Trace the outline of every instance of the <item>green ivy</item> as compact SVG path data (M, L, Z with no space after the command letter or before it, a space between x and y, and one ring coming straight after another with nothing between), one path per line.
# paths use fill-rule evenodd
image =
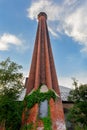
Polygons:
M56 99L56 95L55 94L52 90L47 90L49 91L44 93L40 92L40 87L39 89L35 91L31 94L26 96L25 99L25 103L28 109L29 107L29 109L32 108L36 103L40 104L39 103L45 100L49 100L48 101L52 98L55 100Z
M52 97L54 101L55 101L57 97L54 91L50 90L47 90L49 91L44 93L40 92L40 86L39 89L38 89L34 91L29 95L26 95L25 100L24 98L25 106L26 107L29 109L31 109L36 103L41 104L39 103L45 101L43 100L48 100L49 101ZM51 125L52 127L52 124L50 116L50 109L48 105L48 113L47 117L41 118L40 118L43 122L44 126L44 130L52 130ZM32 126L34 125L29 124L29 127L28 125L24 125L26 126L22 129L25 130L27 129L32 130Z
M83 129L81 126L75 126L75 130L87 130L87 126L86 125Z
M51 128L52 124L50 114L50 107L48 105L48 116L40 119L43 121L44 125L44 130L52 130L52 126Z
M20 130L32 130L33 128L33 123L31 123L27 125L24 125L22 129Z

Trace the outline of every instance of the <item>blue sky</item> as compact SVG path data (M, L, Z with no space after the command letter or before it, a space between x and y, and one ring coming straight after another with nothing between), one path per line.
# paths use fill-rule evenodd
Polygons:
M62 85L69 87L72 87L72 79L70 78L75 77L78 81L79 79L79 83L87 83L87 12L87 1L85 0L84 1L80 0L30 0L0 0L0 61L4 60L8 57L9 57L14 61L23 66L23 70L24 76L27 76L29 72L31 61L34 44L36 34L37 26L37 17L38 13L42 11L46 12L48 16L48 20L47 21L50 35L51 45L52 47L55 64L58 77L59 84Z

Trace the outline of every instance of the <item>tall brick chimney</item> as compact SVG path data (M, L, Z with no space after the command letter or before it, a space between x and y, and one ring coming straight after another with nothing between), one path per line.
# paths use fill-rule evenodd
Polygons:
M46 19L47 21L47 17L46 13L42 12L41 11L38 15L38 25L36 37L35 43L32 60L29 76L27 80L26 87L26 94L27 96L31 94L33 93L31 92L38 90L41 85L44 92L45 91L43 86L45 85L46 86L48 90L51 90L56 94L57 98L55 102L53 98L51 98L48 102L50 109L50 116L52 124L51 128L53 129L51 130L66 130L65 126L64 115L62 104L59 87L56 72L53 57L50 41L47 25ZM32 123L34 124L34 128L32 128L32 130L35 129L36 125L35 126L36 122L39 122L38 115L40 110L40 106L37 102L29 111L27 107L26 109L26 105L22 116L22 126L31 124ZM36 129L39 130L44 130L44 125L43 121L39 121L43 123L36 123L38 124ZM26 118L26 112L29 113Z

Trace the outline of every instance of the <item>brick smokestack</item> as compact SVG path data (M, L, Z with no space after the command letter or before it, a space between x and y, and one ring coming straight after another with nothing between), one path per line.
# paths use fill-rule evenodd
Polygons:
M46 85L48 87L48 91L50 89L54 91L57 95L59 97L56 102L51 98L49 102L50 110L51 119L52 123L52 130L66 130L65 125L64 119L64 115L60 93L57 77L56 71L55 67L54 62L50 40L47 25L47 17L46 13L42 12L41 11L38 15L38 26L37 30L35 43L34 48L32 59L30 71L26 86L27 92L26 90L26 95L31 94L29 93L33 90L37 90L38 89L40 85ZM36 121L37 123L37 118L39 110L39 104L35 104L31 110L29 110L29 115L26 121L23 120L27 117L25 117L25 112L23 113L22 120L22 124L29 124L31 122L35 123ZM26 112L26 107L25 110Z
M47 16L46 13L43 12L39 13L38 18L38 27L36 37L34 49L33 54L32 61L31 65L30 72L27 85L27 95L33 88L36 89L42 84L43 84L47 85L51 90L51 88L55 90L57 94L59 94L60 96L59 86L58 84L56 72L54 63L52 51L50 41L47 25L46 20L47 20Z

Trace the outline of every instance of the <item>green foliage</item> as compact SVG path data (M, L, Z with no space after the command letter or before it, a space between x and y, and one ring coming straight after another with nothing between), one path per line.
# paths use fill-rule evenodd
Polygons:
M85 127L83 128L85 129L81 128L81 126L75 126L75 130L87 130L87 127Z
M9 90L11 87L12 89L12 90L16 92L17 90L17 92L20 91L23 85L22 80L23 82L23 74L18 72L20 71L19 70L23 67L10 60L10 58L5 59L7 60L1 62L0 65L0 92L4 92L5 92L5 89L7 92L7 88ZM14 88L15 86L15 90ZM2 90L4 89L4 91Z
M24 98L25 106L26 107L29 109L31 109L36 103L41 104L39 103L45 101L43 100L48 100L49 101L52 97L55 101L56 100L56 96L54 92L55 91L49 90L47 90L49 91L44 93L40 92L40 86L39 89L38 89L34 91L29 95L26 95L25 100ZM43 121L44 125L44 130L52 130L51 125L52 125L51 122L50 113L50 109L48 106L48 116L43 118L39 118ZM26 127L28 130L27 126L28 128L27 124L23 129L24 130L26 130ZM28 111L26 111L27 112L26 115L26 119L28 114L29 115ZM29 130L33 130L31 129L33 128L29 129ZM29 126L31 126L30 123Z
M40 89L39 89L35 91L31 94L26 96L25 99L26 105L29 109L32 108L36 103L40 104L39 103L45 100L48 100L49 102L50 98L53 98L55 101L56 97L55 93L51 90L49 90L49 91L44 93L40 92Z
M86 126L87 124L87 102L78 102L80 103L76 103L73 107L74 108L71 108L68 115L68 119L75 124L78 124L76 125L81 124L83 125L81 126Z
M75 88L75 90L71 90L70 93L69 97L68 98L69 101L79 102L80 101L87 101L87 84L83 84L85 85L81 85Z
M22 129L20 130L32 130L33 128L33 123L31 123L27 125L24 125Z
M87 127L87 84L82 85L82 83L80 86L76 86L74 90L71 91L69 96L69 100L74 102L74 106L70 109L67 119L68 117L68 121L69 120L74 124L81 127L82 125L82 129L83 128Z
M43 121L44 125L44 130L52 130L52 126L51 128L52 124L50 114L50 107L48 105L48 116L40 119Z
M21 121L21 116L23 105L23 103L22 102L18 102L17 100L21 91L23 88L23 84L22 82L23 78L23 74L21 73L19 73L19 71L22 67L11 61L10 62L10 58L5 59L7 60L1 62L0 65L0 123L4 122L3 123L5 124L6 130L19 130L20 125Z
M4 122L5 124L6 129L10 128L8 129L11 130L19 130L19 128L21 124L21 118L23 106L23 103L18 101L15 101L15 100L11 98L11 95L10 97L6 95L3 95L2 99L1 97L0 100L0 122Z
M75 86L75 89L78 85L78 80L76 80L73 76L72 78L73 82L73 86Z

